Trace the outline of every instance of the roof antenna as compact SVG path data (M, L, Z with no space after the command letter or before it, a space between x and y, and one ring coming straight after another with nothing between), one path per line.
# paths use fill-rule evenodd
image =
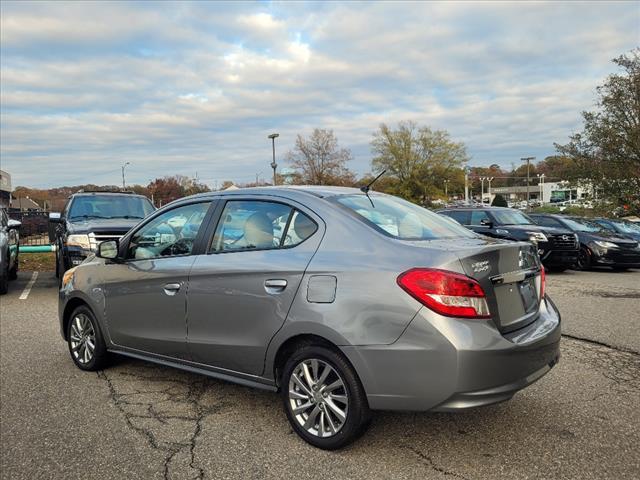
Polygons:
M371 203L372 207L375 208L374 204L372 200L369 195L369 190L370 192L371 187L380 177L386 173L386 169L385 169L373 179L370 183L365 186L361 186L360 189L367 197Z

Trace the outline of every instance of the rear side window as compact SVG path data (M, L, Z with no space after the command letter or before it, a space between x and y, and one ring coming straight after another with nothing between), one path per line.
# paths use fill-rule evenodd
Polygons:
M212 252L221 252L276 249L296 246L311 236L317 229L317 224L306 215L290 206L281 203L262 201L227 201L216 230L210 250Z
M444 219L439 215L416 205L396 197L378 194L370 195L370 200L365 194L359 195L340 195L332 198L338 204L354 212L366 223L382 233L392 237L404 240L428 240L444 238L472 238L477 236L465 228Z

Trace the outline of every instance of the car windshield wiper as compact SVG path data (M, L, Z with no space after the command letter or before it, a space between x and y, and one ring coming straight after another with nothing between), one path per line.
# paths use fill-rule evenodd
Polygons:
M70 217L70 220L79 219L108 219L109 217L100 216L96 215L78 215Z
M145 218L141 216L129 215L121 215L117 216L106 217L104 218L114 219L118 218L129 219L140 219Z

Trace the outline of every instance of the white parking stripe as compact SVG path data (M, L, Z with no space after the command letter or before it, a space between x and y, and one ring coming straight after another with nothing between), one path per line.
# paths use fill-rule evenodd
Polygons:
M28 298L30 292L37 279L38 275L38 271L34 271L36 272L33 272L32 276L19 298L20 300L24 300Z

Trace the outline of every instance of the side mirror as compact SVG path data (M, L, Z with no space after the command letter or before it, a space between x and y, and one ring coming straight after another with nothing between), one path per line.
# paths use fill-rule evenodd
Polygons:
M53 223L59 223L61 219L61 213L59 212L50 212L49 215L49 221Z
M13 229L19 229L21 226L21 222L13 219L9 219L8 222L8 227L10 230Z
M96 255L97 257L106 259L113 260L117 259L118 255L118 240L108 240L110 241L105 241L98 244L98 246Z
M493 227L493 223L491 220L487 219L483 219L480 221L480 225L488 228L492 228Z

